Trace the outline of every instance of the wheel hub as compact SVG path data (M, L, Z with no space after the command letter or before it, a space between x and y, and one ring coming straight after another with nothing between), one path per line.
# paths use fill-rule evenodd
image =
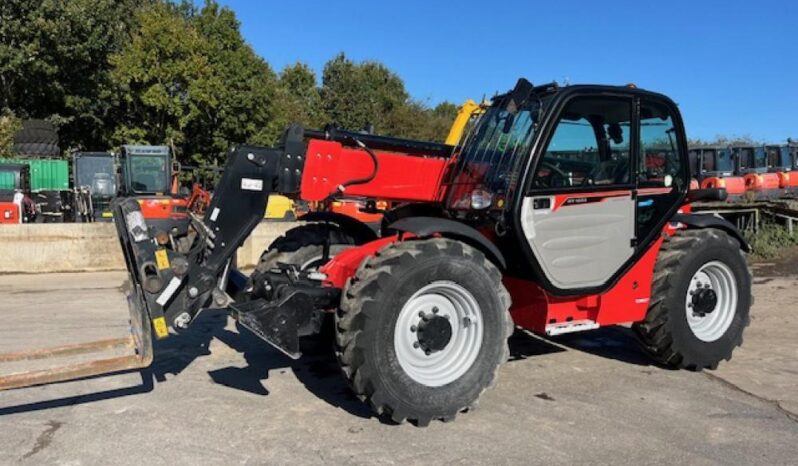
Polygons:
M419 324L417 332L419 345L426 353L430 354L444 349L450 342L452 335L452 326L449 319L436 315L425 315Z
M739 296L736 277L729 266L723 262L718 260L708 262L698 269L690 280L685 300L686 319L690 329L699 340L706 342L716 341L724 335L731 325L735 315Z
M710 288L700 288L693 294L692 299L693 309L695 313L702 317L713 312L718 303L717 294Z
M476 299L466 288L452 281L439 280L427 284L413 294L405 303L397 316L394 332L394 349L397 360L406 375L419 384L432 387L443 386L456 380L468 371L480 353L483 341L483 318L481 309Z

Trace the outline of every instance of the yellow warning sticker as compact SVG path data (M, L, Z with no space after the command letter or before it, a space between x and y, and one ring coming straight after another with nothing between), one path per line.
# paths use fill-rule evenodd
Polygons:
M158 317L152 320L154 330L157 338L164 338L168 336L168 329L164 317Z
M166 269L170 267L170 265L166 249L160 249L155 252L156 263L158 270L162 270Z

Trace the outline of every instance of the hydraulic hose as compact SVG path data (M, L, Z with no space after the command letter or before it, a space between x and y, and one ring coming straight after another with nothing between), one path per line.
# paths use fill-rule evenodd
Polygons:
M352 179L338 185L336 191L330 194L327 199L333 198L336 194L343 193L347 187L367 183L373 180L377 175L379 168L379 161L375 153L361 141L357 138L353 138L356 144L367 152L373 163L373 170L368 176Z

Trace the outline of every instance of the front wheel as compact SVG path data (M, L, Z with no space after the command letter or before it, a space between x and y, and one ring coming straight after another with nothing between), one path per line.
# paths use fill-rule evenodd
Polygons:
M723 231L712 229L678 231L676 235L665 240L658 256L653 279L650 306L645 319L633 327L644 347L657 361L666 366L694 370L715 369L721 360L729 360L734 349L742 344L744 328L750 323L751 289L751 276L738 242Z
M375 412L388 415L396 422L411 420L422 426L434 419L451 420L461 411L473 406L483 391L494 383L497 369L508 357L507 339L514 328L509 314L510 298L501 281L501 273L482 253L463 243L446 239L432 239L395 243L381 250L373 257L367 259L346 288L336 320L337 357L344 373L357 396L370 403Z

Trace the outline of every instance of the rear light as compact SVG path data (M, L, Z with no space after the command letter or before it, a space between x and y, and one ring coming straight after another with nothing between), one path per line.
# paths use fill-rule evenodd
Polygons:
M8 210L5 210L4 213L4 218L7 219L11 219L12 217L12 211Z
M726 186L726 184L725 179L722 178L718 180L718 185L716 185L720 188L725 188Z

